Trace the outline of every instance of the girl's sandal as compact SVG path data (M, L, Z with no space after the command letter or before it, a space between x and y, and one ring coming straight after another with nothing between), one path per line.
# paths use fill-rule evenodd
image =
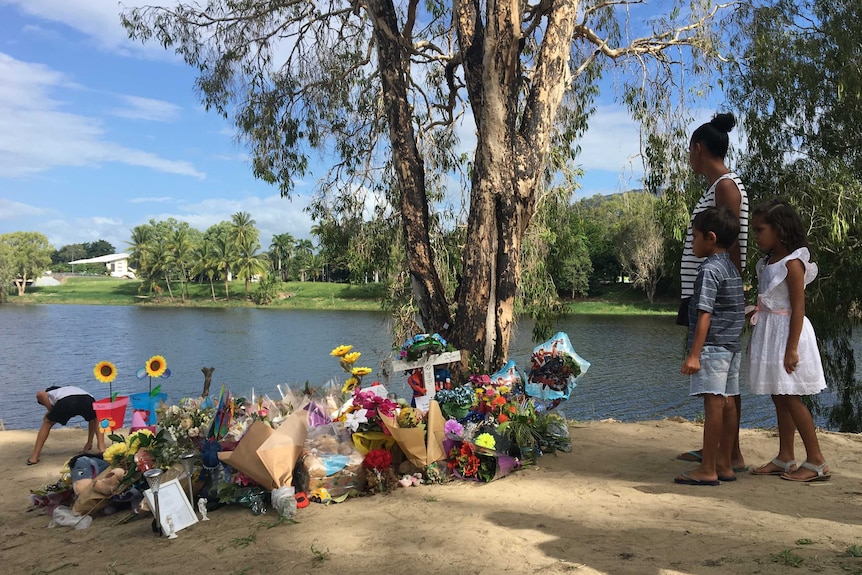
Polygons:
M831 471L827 470L828 466L826 462L818 466L816 466L805 461L801 464L800 469L806 469L814 472L817 474L809 477L797 478L793 477L789 472L782 474L781 478L786 480L800 482L811 482L826 481L831 478Z
M777 475L782 476L792 472L796 466L796 460L790 460L786 462L782 461L775 457L771 462L756 468L752 468L749 472L753 475L764 475L773 476ZM770 464L779 469L764 471L764 468L768 467Z

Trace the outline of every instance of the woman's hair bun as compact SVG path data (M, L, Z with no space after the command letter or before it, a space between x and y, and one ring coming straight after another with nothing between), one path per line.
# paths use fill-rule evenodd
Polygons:
M725 133L729 133L734 128L736 124L735 116L731 113L718 113L713 117L709 123L717 129Z

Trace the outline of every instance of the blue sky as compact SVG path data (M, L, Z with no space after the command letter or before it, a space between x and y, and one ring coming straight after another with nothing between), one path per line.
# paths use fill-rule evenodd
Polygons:
M293 200L281 198L277 189L252 177L246 150L236 143L232 123L204 110L194 93L194 70L155 44L141 45L129 41L119 21L117 0L0 0L0 151L0 232L39 231L58 249L67 244L107 240L120 251L125 250L133 226L174 216L202 231L240 211L250 212L261 232L261 242L266 250L273 234L289 232L298 238L308 238L312 222L304 211L315 181L326 169L326 158L297 187ZM631 161L638 148L637 130L622 108L607 100L590 123L579 162L586 171L581 195L604 194L640 186L640 163ZM124 5L144 4L133 0Z

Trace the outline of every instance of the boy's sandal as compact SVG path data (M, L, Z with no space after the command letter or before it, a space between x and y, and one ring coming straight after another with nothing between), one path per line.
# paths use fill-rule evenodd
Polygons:
M35 465L39 463L39 462L38 458L36 461L31 461L28 457L27 461L27 465L30 466Z
M772 461L759 467L750 469L750 473L753 475L778 475L780 476L792 472L794 467L796 467L796 460L790 460L786 462L780 460L775 457ZM770 464L779 469L774 470L764 471L764 468L768 467Z
M781 478L786 480L800 482L811 482L826 481L831 478L831 471L824 471L829 465L825 462L818 466L816 466L805 461L801 464L800 469L805 469L816 472L816 475L803 478L795 478L788 472L781 475Z

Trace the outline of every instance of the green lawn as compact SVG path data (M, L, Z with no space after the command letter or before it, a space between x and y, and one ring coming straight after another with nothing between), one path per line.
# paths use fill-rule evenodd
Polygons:
M594 290L589 297L565 301L567 312L574 314L617 315L676 315L679 305L679 298L655 297L653 303L648 302L643 292L635 289L629 284L613 284L600 287Z
M224 282L214 283L216 301L212 300L210 285L193 283L188 285L189 297L183 304L179 284L172 284L173 300L166 290L158 296L139 291L142 281L102 277L67 277L60 286L28 287L24 296L12 295L9 299L10 303L49 303L115 305L183 305L187 307L252 307L257 305L246 297L244 281L232 281L229 286L230 300L225 299ZM280 291L282 298L267 306L271 308L304 309L380 310L379 298L383 288L381 284L354 285L318 282L287 282L282 284ZM252 294L258 287L254 282L251 286Z
M223 281L215 283L216 302L212 300L209 284L189 283L189 296L186 302L182 302L179 284L172 284L173 301L166 290L158 296L140 292L141 281L94 276L90 277L69 276L59 286L29 287L24 296L11 295L9 299L10 303L36 303L119 305L170 305L190 307L255 307L255 303L246 297L244 281L230 282L230 300L226 300ZM279 291L282 297L265 307L279 309L365 310L372 311L381 309L380 299L384 292L383 284L366 284L356 285L320 282L285 282ZM575 314L613 314L628 315L651 314L675 314L678 306L678 299L664 299L650 304L640 291L632 289L630 285L619 284L603 287L588 298L566 301L567 312ZM251 286L252 293L258 287L254 282Z

